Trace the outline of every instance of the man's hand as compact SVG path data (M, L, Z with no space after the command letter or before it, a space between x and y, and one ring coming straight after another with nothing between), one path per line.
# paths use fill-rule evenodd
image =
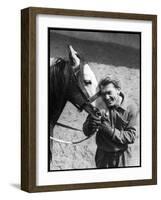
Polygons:
M89 115L86 120L84 124L83 125L83 130L85 135L88 136L89 136L95 133L99 130L99 126L101 125L101 119L93 116L91 115Z
M101 132L109 137L113 137L114 131L114 130L111 126L111 125L108 121L104 121L100 126L99 128L100 132Z

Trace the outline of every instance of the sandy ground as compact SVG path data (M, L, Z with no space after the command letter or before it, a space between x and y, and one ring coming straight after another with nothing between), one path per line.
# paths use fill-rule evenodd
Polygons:
M126 58L126 57L123 53L123 58L122 60L120 56L117 61L121 60L120 65L117 65L115 60L112 64L107 64L108 60L107 59L101 63L99 58L97 62L94 61L97 60L95 55L93 55L94 59L93 58L94 62L89 62L90 67L96 75L98 82L103 76L113 74L121 81L122 86L122 90L125 95L127 104L132 103L136 104L138 109L139 115L140 117L140 77L139 62L139 58L137 57L138 53L136 50L132 49L131 52L135 52L135 59L127 66L122 66L121 64L127 62L121 61ZM94 160L96 148L95 139L95 135L89 139L77 145L65 144L54 142L53 149L53 160L50 166L50 170L59 170L78 169L95 168L95 164ZM65 107L59 119L59 122L81 129L87 115L85 112L79 113L75 107L70 103L68 102ZM67 129L61 127L55 126L54 131L54 137L68 141L76 141L85 137L83 133ZM133 158L129 166L136 166L140 165L140 131L139 118L138 116L137 138L136 142L132 146L134 152L133 154ZM51 57L55 57L60 56L60 54L64 55L65 53L63 49L64 45L60 45L63 43L62 35L60 41L57 37L57 42L53 42L53 46L56 51L51 51ZM84 50L84 46L87 47L82 41L82 45L78 40L80 52ZM72 44L76 42L74 38L74 41L67 41ZM86 57L86 60L93 60L90 58ZM116 44L114 49L117 49ZM122 52L122 47L119 46ZM64 41L68 39L64 38ZM112 52L115 50L111 50Z

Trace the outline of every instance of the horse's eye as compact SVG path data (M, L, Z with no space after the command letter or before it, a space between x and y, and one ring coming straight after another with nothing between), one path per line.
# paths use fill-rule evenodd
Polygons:
M84 80L85 85L91 85L92 84L91 80Z

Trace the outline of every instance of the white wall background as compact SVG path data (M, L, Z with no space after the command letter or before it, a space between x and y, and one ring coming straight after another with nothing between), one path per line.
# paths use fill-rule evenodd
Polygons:
M37 1L31 0L16 0L12 1L6 0L1 2L0 11L0 71L0 90L1 94L0 99L0 128L1 132L0 145L0 199L29 199L36 200L45 199L47 200L52 198L55 199L80 199L87 198L97 199L101 198L112 199L126 199L130 200L137 199L160 199L161 191L161 175L160 171L161 165L161 146L160 144L161 138L160 134L161 128L160 124L158 127L158 186L145 186L108 189L74 191L29 194L19 190L20 178L20 9L30 6L50 7L61 8L104 11L125 12L153 14L158 14L158 55L161 55L160 48L159 49L161 30L161 9L160 0L103 0L88 0L84 1L68 0L57 0L53 1L49 0L41 0ZM161 58L158 56L158 78L161 74L160 72ZM158 113L158 124L161 116L161 112ZM158 82L158 88L161 83L160 79ZM161 95L158 89L158 97ZM159 104L157 108L161 111Z

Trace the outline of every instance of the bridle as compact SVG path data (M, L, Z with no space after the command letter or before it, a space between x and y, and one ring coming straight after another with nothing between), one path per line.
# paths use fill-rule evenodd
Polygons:
M79 66L79 67L72 69L71 74L70 82L76 86L79 92L82 96L84 100L84 103L82 105L74 104L81 113L83 109L84 110L89 114L93 115L95 113L95 109L92 105L91 103L97 99L100 95L100 92L98 92L92 96L90 97L87 92L85 88L84 82L83 79L83 70L84 62L82 62Z
M81 63L77 68L71 68L71 73L69 81L69 84L74 84L77 88L79 92L82 96L84 100L84 101L81 105L74 103L74 105L80 112L83 110L84 110L89 114L97 118L101 117L101 113L100 113L99 109L93 106L92 103L94 101L100 96L100 92L98 92L92 96L90 97L87 92L84 86L83 77L83 64L85 63ZM72 142L68 141L66 141L50 136L50 139L55 140L53 141L69 144L77 144L82 142L90 138L93 135L89 136L88 136L80 140ZM56 125L66 128L81 132L82 132L82 130L75 128L72 127L58 122L56 122ZM98 131L97 129L95 133Z

